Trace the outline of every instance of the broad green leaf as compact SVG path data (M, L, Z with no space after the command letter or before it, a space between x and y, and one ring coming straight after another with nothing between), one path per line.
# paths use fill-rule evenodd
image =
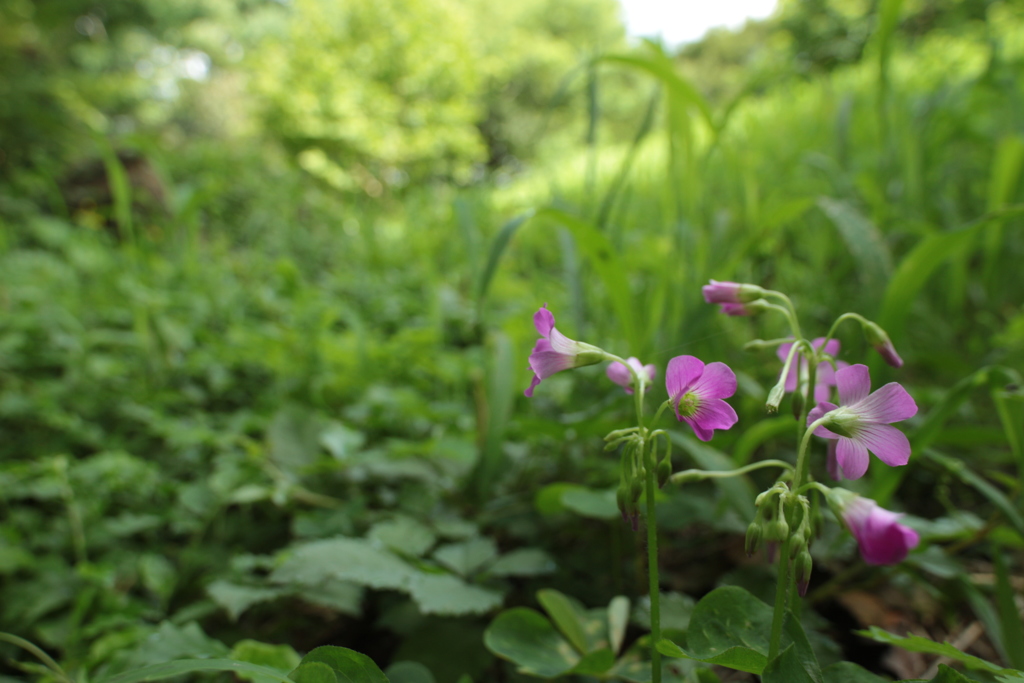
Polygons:
M275 645L248 639L244 639L235 644L230 653L231 659L267 667L286 675L300 664L301 658L289 644ZM239 678L257 683L274 683L274 679L263 677L259 675L246 672L235 673Z
M347 648L335 646L321 646L308 653L302 660L302 665L317 662L328 665L334 672L339 683L388 683L387 679L377 665L370 658L363 654Z
M429 668L418 662L408 661L393 662L384 672L390 683L435 683L435 678Z
M713 590L698 602L692 613L687 634L687 650L683 649L671 641L663 640L657 644L659 651L668 656L688 658L729 667L750 673L760 674L767 664L772 617L772 609L742 588L735 586L725 586Z
M587 634L584 629L584 617L585 611L581 605L573 599L554 589L543 589L537 592L537 599L559 630L581 654L585 654L589 651Z
M557 632L548 619L532 609L524 608L515 608L501 613L484 632L484 643L491 652L516 664L520 671L546 678L552 678L568 673L582 658L568 642Z
M362 612L362 601L365 590L363 586L345 581L334 579L328 579L321 584L314 586L301 586L295 594L308 603L325 607L352 616L360 616Z
M628 626L630 614L630 602L628 598L624 596L615 596L611 601L607 609L609 642L613 653L618 653L621 649L625 636L626 630Z
M457 615L485 613L501 605L502 593L469 584L456 576L444 574L419 574L413 578L409 586L410 594L423 614Z
M271 581L278 583L288 583L315 586L330 578L343 580L379 589L406 589L417 571L392 553L377 548L364 539L338 537L293 546L285 554L286 559L271 575Z
M325 663L319 662L302 662L295 669L288 674L288 678L292 679L296 683L338 683L339 680L331 666Z
M145 681L156 681L192 673L207 671L223 671L235 673L241 677L244 673L253 680L272 680L278 683L295 683L284 674L273 668L227 659L185 659L149 666L131 671L110 678L102 679L97 683L137 683Z
M821 670L811 646L800 622L791 612L787 611L784 623L784 635L794 644L785 650L792 653L787 658L787 662L780 662L778 671L788 671L795 665L800 671L799 675L805 676L808 680L814 683L823 683ZM780 682L787 680L786 678L776 678ZM772 668L773 662L769 662L768 669ZM765 676L769 675L766 668Z
M604 489L596 490L580 486L567 489L562 494L561 500L565 508L581 516L596 519L612 520L620 516L615 494L615 489Z
M127 661L130 665L139 666L196 657L223 658L229 653L228 648L219 640L209 637L194 620L182 625L175 624L169 621L160 622L156 631L143 641L129 656Z
M941 663L938 668L938 673L931 681L931 683L974 683L974 681L955 670Z
M762 683L814 683L815 679L811 678L808 672L802 664L795 645L790 645L766 666L762 674ZM822 680L819 676L818 683Z
M582 658L572 669L572 673L588 676L599 676L609 670L615 663L615 655L610 649L604 648L586 654Z
M867 630L857 631L857 634L879 642L900 647L908 651L940 655L963 663L970 668L993 673L1011 673L1011 671L961 651L948 643L940 643L915 635L903 637L885 631L876 625Z
M253 605L276 599L287 592L283 589L275 587L264 587L236 584L226 580L217 580L209 585L206 589L207 593L216 604L226 610L231 620L236 621L238 617Z
M464 577L471 575L497 556L498 550L494 540L486 537L478 537L463 542L441 546L433 554L433 559L447 568Z
M684 631L688 629L695 605L695 601L690 596L677 592L666 592L660 594L660 622L663 630L675 630ZM633 622L640 627L650 630L650 600L647 595L638 600L637 604L632 616Z
M887 683L884 679L851 662L843 662L833 664L823 669L822 673L824 678L827 683Z
M552 573L558 567L550 555L542 550L535 548L520 548L500 557L488 567L487 572L494 576L517 576L521 577L536 576Z
M419 557L432 547L436 539L434 533L424 525L411 518L404 516L400 516L393 519L376 524L367 532L367 538L383 545L389 549L408 556Z

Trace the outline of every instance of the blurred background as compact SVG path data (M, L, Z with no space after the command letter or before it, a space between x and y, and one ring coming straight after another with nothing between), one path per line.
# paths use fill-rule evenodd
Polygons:
M870 364L874 386L898 379L922 408L907 427L916 451L906 469L881 468L851 486L911 519L924 537L920 549L898 568L867 568L832 520L816 547L809 622L822 663L845 657L890 676L920 676L926 667L849 635L858 626L908 627L942 641L970 621L984 625L975 653L1008 664L1024 657L993 591L996 557L1017 572L1024 538L1018 503L1024 423L1017 373L1024 363L1024 195L1024 4L1016 0L780 0L705 18L675 13L682 3L620 5L614 0L3 0L0 17L0 628L37 642L72 671L94 677L183 656L231 656L286 666L300 653L327 642L364 651L382 666L414 661L436 681L518 679L483 646L482 631L501 607L534 605L534 591L550 585L594 607L621 593L635 600L630 640L645 632L643 546L614 509L618 457L602 452L600 436L629 424L632 404L597 366L552 377L527 401L533 312L546 302L565 334L663 368L677 354L730 363L740 377L738 427L703 446L678 427L676 467L724 468L762 457L793 458L796 431L786 402L778 417L764 414L764 400L780 369L772 352L743 352L744 342L789 334L781 318L727 318L703 302L699 287L711 278L754 282L792 295L809 337L822 336L836 316L851 309L884 325L907 364L898 371L883 365L854 326L841 328L842 360ZM663 575L676 629L685 629L691 602L722 581L770 598L772 568L741 551L754 495L771 481L753 478L664 490ZM40 675L11 647L2 680Z

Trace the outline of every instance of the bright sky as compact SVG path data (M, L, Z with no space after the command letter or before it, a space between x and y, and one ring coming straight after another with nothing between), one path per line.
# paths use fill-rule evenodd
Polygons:
M776 9L777 0L620 0L623 7L624 17L629 35L637 37L654 37L660 35L668 46L699 40L710 28L721 26L740 27L747 18L766 18Z

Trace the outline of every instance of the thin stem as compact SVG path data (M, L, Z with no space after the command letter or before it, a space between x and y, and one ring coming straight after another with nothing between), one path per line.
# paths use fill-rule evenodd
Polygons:
M656 424L660 418L662 414L671 404L671 399L664 402L660 405L653 418L651 422L652 426Z
M699 475L701 479L727 478L742 475L755 470L767 467L779 467L786 470L793 471L793 466L782 460L770 459L756 462L734 470L724 471L709 471L698 469L685 470L672 475L671 480L674 482L681 480L693 480Z
M774 602L772 626L768 658L769 663L778 655L781 642L782 629L786 606L788 602L788 595L790 583L789 571L790 557L790 540L787 535L781 546L775 601Z
M802 338L802 335L794 307L789 297L781 292L771 290L767 290L765 296L775 298L784 302L785 306L785 313L790 323L794 335L797 339Z
M799 490L803 483L803 475L806 468L806 455L810 438L814 431L828 421L827 416L824 416L808 425L800 445L795 473L795 478L793 484L794 490Z
M656 484L655 477L656 462L648 462L646 469L646 498L648 542L649 592L650 600L651 636L652 683L661 683L661 656L656 644L661 640L660 617L660 585L658 569L656 512L655 497Z
M839 316L834 322L825 338L821 348L824 348L833 337L841 323L847 320L856 320L863 325L868 321L865 318L857 313L848 312Z
M48 668L60 679L66 683L75 683L73 679L45 652L33 643L12 634L0 632L0 641L5 641L21 648L29 652L42 662Z

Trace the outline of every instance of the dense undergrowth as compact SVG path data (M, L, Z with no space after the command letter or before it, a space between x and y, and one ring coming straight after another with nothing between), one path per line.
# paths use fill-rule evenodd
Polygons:
M794 459L797 434L785 403L779 416L764 415L764 399L780 368L773 354L742 351L746 340L786 334L777 320L722 317L700 299L708 278L753 282L788 292L820 333L841 311L854 310L881 322L907 362L898 375L921 408L907 428L915 453L905 469L873 471L853 488L907 514L923 543L901 566L867 567L831 520L817 546L805 627L822 665L845 658L901 679L926 673L922 662L889 658L849 633L871 625L953 639L976 621L984 634L960 647L1005 666L1024 667L1024 648L1015 601L1024 537L1019 491L1024 462L1024 308L1021 100L1024 93L1021 9L997 2L988 21L904 43L877 33L863 62L808 79L780 78L727 102L705 102L654 46L599 62L599 73L628 72L661 87L649 121L637 120L635 142L581 146L577 157L540 162L499 185L428 181L379 197L340 191L295 166L273 147L235 140L184 142L157 155L172 194L167 214L140 214L111 228L61 207L45 174L26 170L0 192L0 629L38 642L72 674L93 679L176 658L231 656L291 670L302 653L329 642L365 652L379 664L420 662L438 682L521 678L484 648L483 632L500 608L534 604L536 590L553 587L594 608L624 594L634 603L628 644L645 634L643 540L620 521L614 495L618 462L600 451L601 439L630 409L599 367L553 377L530 403L523 399L534 310L547 301L572 337L615 346L660 366L681 353L727 362L738 371L740 425L708 445L680 437L677 461L717 470L763 458ZM666 487L659 505L666 628L685 630L693 602L719 584L739 585L771 602L771 566L742 552L754 494L769 482L752 475L727 484ZM11 647L3 646L8 680L49 675ZM871 353L859 332L841 331L842 359L859 362ZM877 385L897 376L876 359L869 364ZM392 680L425 680L421 668L392 669ZM130 210L128 188L114 188L114 203Z

